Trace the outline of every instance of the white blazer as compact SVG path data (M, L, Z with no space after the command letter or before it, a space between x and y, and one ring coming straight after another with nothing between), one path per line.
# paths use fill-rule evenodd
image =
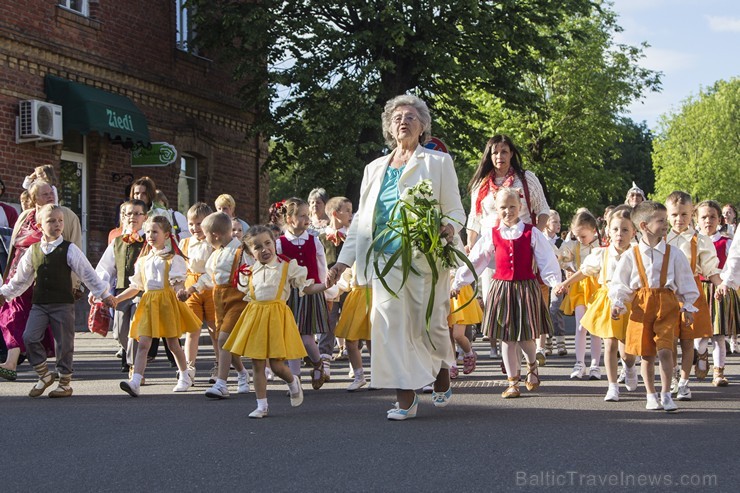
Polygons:
M417 146L416 150L406 165L398 182L399 194L427 178L431 181L435 197L440 203L441 212L453 219L452 224L457 234L465 223L466 217L461 201L456 174L451 155ZM350 266L356 261L357 285L367 285L366 268L366 257L373 239L374 215L381 186L392 155L385 155L366 165L361 185L358 212L350 227L345 243L338 258L338 262ZM371 269L367 269L367 274L371 273Z

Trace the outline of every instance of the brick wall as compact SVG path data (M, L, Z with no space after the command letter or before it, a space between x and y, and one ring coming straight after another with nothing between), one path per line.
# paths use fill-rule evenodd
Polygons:
M44 75L51 74L129 97L146 116L152 141L168 141L180 151L198 157L198 199L211 203L220 193L229 193L236 198L238 215L252 224L264 219L268 198L267 179L258 172L267 155L266 142L246 136L253 114L243 110L236 97L237 87L231 80L228 71L214 62L178 50L175 45L175 1L141 0L91 1L91 16L87 18L58 7L56 0L32 0L25 2L4 2L0 25L0 173L7 187L5 201L17 202L22 180L37 165L59 163L63 146L39 147L32 143L15 145L15 121L19 99L46 99L43 87ZM87 139L88 205L88 255L95 263L104 250L108 232L114 225L118 205L123 199L127 179L114 182L114 175L151 176L169 198L171 207L176 207L178 167L131 169L130 151L111 143L107 137L92 132Z

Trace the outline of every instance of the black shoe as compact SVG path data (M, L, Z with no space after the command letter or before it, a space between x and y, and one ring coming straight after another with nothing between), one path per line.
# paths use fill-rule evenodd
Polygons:
M122 351L121 366L121 372L126 374L129 370L129 366L127 363L126 351L124 350Z

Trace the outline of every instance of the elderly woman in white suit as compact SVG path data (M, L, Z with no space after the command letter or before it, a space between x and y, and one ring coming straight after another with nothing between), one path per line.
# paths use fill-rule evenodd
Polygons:
M411 273L402 289L400 260L385 278L390 288L397 292L397 298L387 292L373 271L372 258L378 254L382 270L385 259L399 247L393 244L384 251L371 253L371 263L365 261L373 240L385 229L392 210L404 190L426 179L431 181L435 199L439 200L441 212L454 220L441 226L441 234L451 240L464 223L465 216L460 197L457 178L451 157L447 154L427 149L421 145L429 139L431 132L431 118L426 104L416 96L404 95L388 100L382 115L383 134L392 153L375 160L366 166L361 186L358 213L352 224L337 263L329 273L329 283L335 282L346 268L356 262L358 284L372 286L372 307L371 318L373 349L371 357L372 387L396 389L398 404L386 414L389 420L402 420L415 417L418 404L415 389L434 383L433 401L436 407L445 407L451 396L449 369L454 360L447 325L449 309L449 272L441 268L435 292L434 307L428 335L426 329L426 307L431 291L431 271L423 258L413 261L418 274Z

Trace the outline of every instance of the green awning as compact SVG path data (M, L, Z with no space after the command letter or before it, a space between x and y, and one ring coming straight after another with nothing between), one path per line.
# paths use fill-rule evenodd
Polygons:
M112 140L124 143L129 140L131 144L139 142L145 145L150 145L150 138L146 119L144 115L129 98L86 85L74 82L47 74L45 78L45 89L47 97L50 101L63 107L63 130L75 130L83 134L87 134L93 131L109 135Z

